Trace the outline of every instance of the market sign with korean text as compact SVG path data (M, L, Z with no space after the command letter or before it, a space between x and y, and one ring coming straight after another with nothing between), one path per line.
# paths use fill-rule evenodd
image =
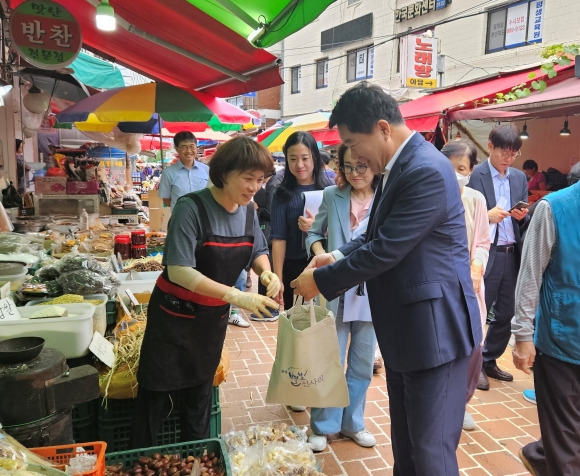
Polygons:
M408 87L425 88L437 88L437 67L438 39L412 35L408 35L407 40L406 79L404 84Z
M399 22L417 17L428 13L435 10L439 10L445 8L449 2L448 0L420 0L422 1L417 1L411 4L395 10L395 22Z
M29 63L34 66L45 69L57 69L65 67L74 61L80 51L82 43L81 33L79 24L70 12L62 6L47 0L29 0L19 5L11 14L10 27L10 33L15 47L19 54Z

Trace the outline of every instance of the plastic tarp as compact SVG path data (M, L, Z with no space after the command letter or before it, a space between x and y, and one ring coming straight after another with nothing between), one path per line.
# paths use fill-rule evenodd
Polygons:
M74 70L74 77L86 85L100 89L111 89L126 86L120 69L113 64L81 52L71 65Z

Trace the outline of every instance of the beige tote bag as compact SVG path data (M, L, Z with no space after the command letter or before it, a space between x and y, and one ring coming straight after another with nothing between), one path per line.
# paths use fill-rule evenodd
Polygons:
M325 408L330 407L345 407L350 403L344 370L340 362L339 348L336 328L333 314L325 308L314 305L311 300L310 304L296 305L288 311L281 312L279 319L276 355L272 370L266 399L266 403L279 403L287 405Z

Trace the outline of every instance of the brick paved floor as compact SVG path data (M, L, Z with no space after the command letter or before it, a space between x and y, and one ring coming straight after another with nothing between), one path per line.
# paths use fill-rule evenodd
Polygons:
M518 451L525 444L539 437L539 428L536 407L523 399L522 390L533 387L532 378L513 368L510 349L506 352L499 361L499 367L514 373L514 382L506 383L490 379L490 390L486 392L477 390L469 405L469 409L477 425L474 431L463 433L457 453L462 476L491 476L530 475L518 459ZM227 381L220 386L220 399L222 414L222 433L260 423L282 422L304 426L309 426L309 412L295 412L281 405L269 405L264 402L276 347L277 323L265 323L250 321L252 326L246 329L229 325L225 344L230 353L231 366ZM382 370L374 376L367 395L366 418L366 428L374 434L379 444L370 449L360 447L350 440L337 435L331 439L327 449L317 455L324 473L330 476L341 475L354 476L377 475L392 475L393 459L390 438L389 402L387 397L385 375ZM249 313L243 313L248 321Z

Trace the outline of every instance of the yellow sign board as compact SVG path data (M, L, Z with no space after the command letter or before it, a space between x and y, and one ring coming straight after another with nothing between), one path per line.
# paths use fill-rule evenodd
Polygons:
M406 85L409 87L432 88L437 88L437 80L435 79L425 78L407 77L406 81Z

